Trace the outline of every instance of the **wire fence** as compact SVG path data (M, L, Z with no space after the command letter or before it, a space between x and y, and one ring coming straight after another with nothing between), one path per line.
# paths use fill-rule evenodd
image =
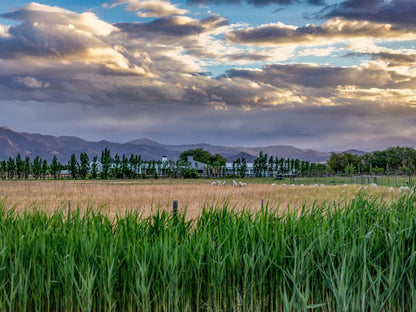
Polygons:
M360 184L365 185L374 183L378 185L387 186L413 186L414 184L412 176L404 175L354 175L350 176L340 175L335 175L331 176L300 176L289 178L290 183L297 184L323 184L327 185L348 184Z

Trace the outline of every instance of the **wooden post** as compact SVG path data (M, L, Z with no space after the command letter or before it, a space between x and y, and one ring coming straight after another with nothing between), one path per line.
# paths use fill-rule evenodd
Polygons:
M68 200L68 222L70 220L71 216L71 202L72 201Z
M261 200L261 210L263 210L264 205L264 201L262 198Z
M172 214L174 218L177 218L178 202L179 201L175 200L173 202L172 210Z

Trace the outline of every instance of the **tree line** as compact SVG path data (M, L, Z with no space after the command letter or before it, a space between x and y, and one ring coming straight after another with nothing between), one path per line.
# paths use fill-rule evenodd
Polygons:
M361 155L357 155L349 153L332 153L328 161L328 169L330 173L357 174L388 174L406 174L411 175L415 172L416 158L416 149L409 147L401 147L397 146L388 148L382 151L375 151Z
M19 153L15 158L11 157L7 160L0 161L0 179L26 179L30 178L39 179L69 177L73 179L128 179L147 178L170 177L174 178L180 176L187 178L196 178L200 175L187 160L187 156L193 156L194 160L206 164L204 175L214 177L245 177L248 173L248 161L243 157L237 159L232 162L232 168L226 168L225 158L218 154L214 155L200 148L183 151L177 161L167 160L143 160L141 155L116 155L112 157L109 149L105 148L101 153L100 157L96 156L90 159L87 153L80 153L79 158L72 154L67 164L61 164L55 155L50 162L37 156L32 161L28 155L23 159ZM409 147L392 147L382 151L377 151L360 155L349 153L332 153L327 163L317 163L303 160L273 156L269 156L261 151L254 161L252 174L256 177L276 177L284 175L297 176L310 176L328 174L407 174L413 175L416 169L416 150Z

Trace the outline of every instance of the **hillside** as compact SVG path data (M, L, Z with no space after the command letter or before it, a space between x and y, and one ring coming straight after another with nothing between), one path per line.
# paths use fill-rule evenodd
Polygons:
M182 145L168 145L159 143L145 138L136 140L126 143L116 143L105 141L91 142L72 136L57 136L27 133L15 131L7 127L0 127L0 159L2 160L17 156L18 152L23 157L28 156L32 159L37 156L50 161L55 154L62 163L67 162L72 154L78 155L82 152L86 152L91 159L95 156L100 157L101 151L107 147L111 152L111 154L127 155L134 154L141 155L143 160L161 159L162 156L166 156L170 159L176 160L182 151L190 149L202 148L211 152L220 154L230 161L234 160L240 157L244 157L249 161L253 161L258 155L260 151L275 156L320 162L325 161L329 158L330 153L325 153L310 149L301 149L291 146L280 145L263 147L231 147L211 145L206 143Z

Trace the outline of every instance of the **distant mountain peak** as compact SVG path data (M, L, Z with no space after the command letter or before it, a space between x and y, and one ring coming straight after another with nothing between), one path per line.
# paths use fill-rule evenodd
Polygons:
M170 159L178 159L181 152L191 149L202 148L213 154L219 154L228 160L233 160L244 157L248 162L252 162L258 155L260 151L269 156L275 156L295 159L315 161L326 161L329 157L331 153L324 153L309 149L300 149L292 146L282 145L263 147L231 147L216 145L211 145L206 143L177 145L167 145L145 138L134 140L127 143L116 143L103 140L96 142L91 142L72 136L56 136L18 132L12 130L7 127L2 127L0 138L0 160L8 159L10 156L15 157L19 153L22 155L30 155L31 158L38 156L49 161L52 159L53 155L57 155L60 162L66 163L74 153L77 158L83 152L87 153L90 158L101 155L101 151L108 147L112 156L119 155L141 155L143 160L156 160L166 156Z

